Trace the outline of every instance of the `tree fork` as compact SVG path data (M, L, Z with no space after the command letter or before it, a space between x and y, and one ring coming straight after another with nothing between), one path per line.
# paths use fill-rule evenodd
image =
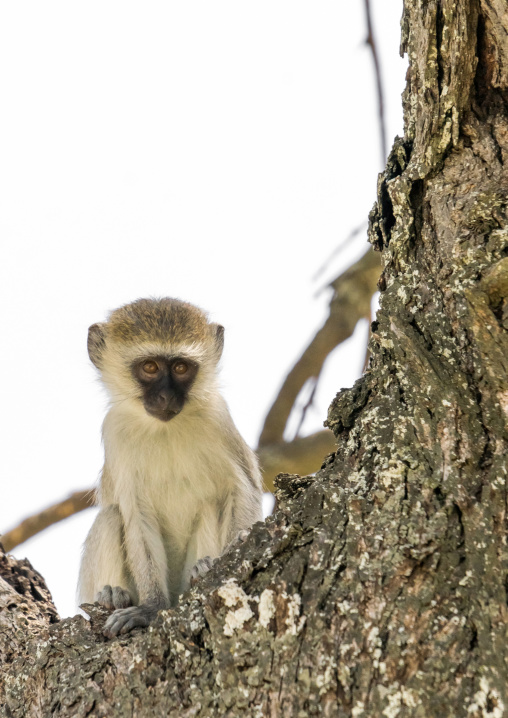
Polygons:
M101 636L105 612L90 606L91 622L78 617L56 623L36 573L12 559L0 576L0 655L3 661L0 689L0 716L99 716L302 716L500 718L508 713L506 640L508 553L506 545L508 402L508 14L503 0L405 0L402 46L411 59L404 99L405 138L396 141L378 186L378 200L370 218L370 240L383 254L382 304L372 331L370 370L350 389L335 397L327 419L337 438L337 449L314 477L278 476L278 511L263 524L256 525L247 541L222 558L174 611L162 611L153 627L107 643Z

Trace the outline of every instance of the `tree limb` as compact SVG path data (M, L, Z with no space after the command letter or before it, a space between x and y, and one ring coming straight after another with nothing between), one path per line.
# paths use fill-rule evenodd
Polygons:
M283 440L283 432L297 396L307 380L312 377L317 378L327 357L333 349L346 339L351 336L359 319L370 316L370 300L376 290L381 268L380 256L370 249L352 266L331 283L334 290L334 294L330 304L330 313L325 323L319 330L287 376L275 400L266 417L259 441L259 448L271 444L280 444Z
M7 552L52 525L94 505L94 489L75 492L67 498L24 520L16 527L1 536L1 540L4 547Z

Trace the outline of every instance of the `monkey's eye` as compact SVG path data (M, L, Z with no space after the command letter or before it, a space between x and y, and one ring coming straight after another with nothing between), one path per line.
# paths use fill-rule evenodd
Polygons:
M172 371L176 374L181 376L187 373L189 369L189 365L186 362L182 361L177 361L172 367Z
M154 361L150 360L143 362L142 368L145 373L152 375L156 374L159 370L159 365Z

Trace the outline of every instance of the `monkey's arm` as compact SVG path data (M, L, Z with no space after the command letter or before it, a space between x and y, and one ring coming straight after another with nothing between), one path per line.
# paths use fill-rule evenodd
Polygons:
M232 498L232 506L231 519L227 536L225 549L226 551L241 535L245 541L246 534L255 522L263 520L262 503L263 490L262 485L262 478L257 459L253 451L247 445L234 427L236 435L236 447L238 471Z
M127 565L136 586L140 605L115 610L107 620L104 629L104 633L108 638L122 633L126 633L136 626L147 627L155 617L158 611L169 606L167 573L168 569L164 548L154 513L146 507L136 507L134 501L123 500L121 507L124 529L124 542L127 558Z

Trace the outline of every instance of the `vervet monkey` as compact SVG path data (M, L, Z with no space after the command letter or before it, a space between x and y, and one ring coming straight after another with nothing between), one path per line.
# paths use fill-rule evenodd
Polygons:
M105 460L98 492L99 512L84 545L78 589L80 603L97 601L114 611L106 622L104 632L110 637L150 623L160 609L175 605L179 594L187 589L192 578L203 574L237 536L262 518L262 493L260 473L255 456L238 433L218 388L217 367L223 348L224 327L208 321L206 314L197 307L176 299L141 299L113 311L105 323L91 325L88 335L88 353L109 393L110 406L103 425Z

